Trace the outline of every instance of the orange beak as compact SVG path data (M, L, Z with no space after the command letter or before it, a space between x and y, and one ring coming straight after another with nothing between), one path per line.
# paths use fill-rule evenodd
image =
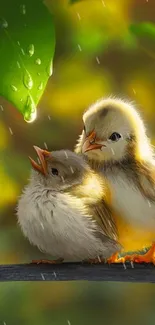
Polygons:
M40 161L40 164L36 163L31 157L29 157L31 164L34 169L38 171L44 175L48 174L47 173L47 163L45 159L46 156L47 158L50 154L51 153L47 151L39 148L40 147L34 146L33 146L37 154Z
M96 132L93 130L85 139L85 141L82 147L82 153L85 153L91 150L98 149L100 149L105 145L97 143L96 141L99 141L99 139L96 139Z

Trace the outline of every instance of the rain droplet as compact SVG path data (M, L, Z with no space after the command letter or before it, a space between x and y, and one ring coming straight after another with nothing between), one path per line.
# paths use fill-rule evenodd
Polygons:
M20 101L22 102L23 100L21 97Z
M9 131L11 135L13 135L13 131L12 131L11 127L9 127Z
M74 171L71 165L70 168L71 172L73 175Z
M102 1L102 3L105 8L105 4L103 0Z
M134 88L133 91L135 95L136 93L135 89Z
M17 91L17 87L16 87L13 85L11 85L11 89L16 92Z
M24 56L25 54L25 52L23 48L21 48L21 51Z
M38 71L37 75L40 76L40 73Z
M77 16L80 21L81 19L81 17L79 13L77 11Z
M51 116L49 115L48 114L48 119L51 120Z
M31 96L29 95L28 94L27 99L25 106L24 120L29 123L33 122L36 119L37 113L35 104Z
M48 148L46 141L45 143L44 141L44 145L47 150Z
M33 56L34 52L34 45L32 44L30 44L28 48L28 53L30 57Z
M20 47L20 42L18 41L17 42L17 43Z
M23 3L20 7L20 10L23 15L27 14L26 13L26 7Z
M82 49L80 45L78 44L79 51L82 51Z
M53 273L55 277L56 279L57 277L56 272L53 272Z
M41 275L41 276L44 281L45 279L45 278L42 272Z
M52 75L53 71L53 63L51 61L49 65L47 68L47 73L49 77Z
M21 68L20 64L17 60L17 64L18 68Z
M123 265L123 266L126 271L126 269L127 268L124 262Z
M61 176L61 179L63 183L65 182L64 178L65 177Z
M134 264L132 260L130 263L131 264L131 268L134 268Z
M0 26L3 28L7 28L8 26L8 22L3 18L1 18L0 21Z
M1 110L4 111L4 109L2 105L0 105Z
M64 153L67 159L68 159L68 155L65 150Z
M41 65L41 59L37 58L35 62L36 62L37 65Z
M96 57L96 60L99 65L100 63L100 61L98 57Z
M44 226L42 222L40 222L40 224L43 230L44 230Z
M99 263L101 263L101 259L99 255L97 258L98 258Z
M26 71L24 75L23 82L26 88L30 90L31 88L32 90L33 85L33 81L31 77L31 76L27 70Z

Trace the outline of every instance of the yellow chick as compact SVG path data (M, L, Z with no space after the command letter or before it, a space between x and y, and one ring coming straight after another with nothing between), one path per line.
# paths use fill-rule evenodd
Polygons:
M86 111L83 116L84 128L75 149L76 153L83 153L87 159L92 168L98 171L106 177L110 187L113 212L117 215L116 219L116 223L118 230L120 244L123 246L125 251L139 250L143 248L151 245L155 238L155 162L153 149L147 136L145 127L142 119L134 106L130 103L120 99L110 98L99 100ZM130 260L138 262L155 262L155 245L153 244L150 250L145 255L136 254L124 257L121 261ZM112 263L120 261L115 254L111 259Z

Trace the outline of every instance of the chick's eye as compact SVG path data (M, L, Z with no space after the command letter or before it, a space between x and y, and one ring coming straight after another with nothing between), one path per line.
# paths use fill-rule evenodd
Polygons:
M115 132L114 133L113 132L109 138L110 140L114 142L118 141L121 137L121 135L119 133Z
M58 176L59 173L57 169L55 168L51 168L51 171L53 175Z

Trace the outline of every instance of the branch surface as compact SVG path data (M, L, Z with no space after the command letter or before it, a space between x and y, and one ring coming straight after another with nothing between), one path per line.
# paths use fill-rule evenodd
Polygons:
M26 264L0 265L0 282L11 281L86 281L103 281L136 282L155 283L155 268L153 264L138 264L136 263L132 264L128 263L124 264L110 264L112 265L105 264L93 265L77 263L64 263L55 265L43 264L38 265L32 264Z

